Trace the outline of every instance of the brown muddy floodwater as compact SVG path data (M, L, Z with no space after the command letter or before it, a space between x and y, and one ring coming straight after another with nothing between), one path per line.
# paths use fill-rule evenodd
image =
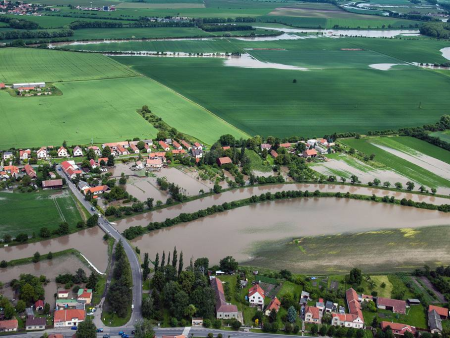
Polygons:
M152 221L163 221L167 218L172 218L177 216L182 213L191 213L211 206L242 199L268 192L275 193L279 191L300 190L312 192L318 190L325 192L340 192L344 193L349 192L355 194L385 196L393 196L397 199L404 198L419 202L424 202L434 204L450 204L450 199L393 191L389 191L380 189L352 186L320 184L280 184L278 185L271 185L243 188L225 192L221 194L214 195L174 206L153 212L146 213L136 216L127 218L116 222L118 230L122 231L132 226L140 225L145 226Z
M79 251L99 270L103 272L106 270L108 262L108 248L107 243L103 240L104 232L98 227L87 229L73 234L53 239L29 244L0 248L0 261L3 260L9 261L22 258L32 257L36 251L42 254L46 254L51 251L53 253L73 248Z
M54 279L60 274L70 273L72 274L81 267L86 272L86 276L90 274L89 268L80 261L77 257L71 255L69 256L61 257L51 260L44 260L38 263L33 263L17 266L10 267L3 269L0 268L0 282L4 283L5 287L0 290L0 294L4 295L10 299L15 299L13 289L8 284L13 279L18 279L21 274L31 274L37 276L45 275L50 281L47 285L44 286L45 294L45 301L49 303L52 310L55 306L54 295L57 291L58 287Z
M275 241L283 239L291 239L295 237L367 231L375 229L431 226L432 225L450 225L450 215L434 211L373 202L332 198L302 199L266 202L240 208L214 215L191 222L155 231L134 240L133 244L139 247L142 253L147 252L152 257L164 250L170 250L176 245L178 252L183 251L185 257L208 257L213 265L218 263L221 258L231 255L239 261L248 261L251 257L252 248L268 241Z

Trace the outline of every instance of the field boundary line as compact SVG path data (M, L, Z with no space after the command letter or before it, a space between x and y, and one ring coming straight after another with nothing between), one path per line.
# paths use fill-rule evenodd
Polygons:
M150 77L143 75L144 76L160 85L174 93L180 97L197 106L211 115L216 118L220 120L231 127L249 137L251 137L252 136L248 134L242 130L218 116L206 108L194 101L190 99L173 89Z
M59 205L56 200L56 198L53 198L54 203L56 207L62 221L65 222L66 222L66 220Z

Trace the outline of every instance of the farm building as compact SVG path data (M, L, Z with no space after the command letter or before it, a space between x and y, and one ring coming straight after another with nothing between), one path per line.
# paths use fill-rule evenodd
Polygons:
M235 318L239 320L240 316L236 305L233 305L226 302L223 286L222 282L217 278L213 277L211 280L211 285L215 292L216 304L216 319L228 319Z
M447 319L449 314L449 310L446 308L433 305L429 305L428 311L429 313L433 311L433 310L437 312L441 319Z
M44 330L46 325L46 318L40 317L28 316L26 320L26 322L25 326L27 331L36 330Z
M310 149L303 151L302 155L304 156L302 157L309 158L316 157L317 155L317 151L314 149Z
M222 157L217 159L217 163L220 167L221 166L228 164L232 164L232 160L228 157Z
M63 183L62 179L55 179L53 180L47 180L42 182L42 188L45 189L60 189L63 187Z
M182 149L182 147L178 142L174 140L172 144L175 149L180 150Z
M13 89L28 88L41 88L45 87L45 82L39 82L35 83L19 83L13 84Z
M184 148L185 147L188 151L192 149L192 146L184 140L182 140L180 141Z
M359 300L358 296L356 292L353 288L351 288L346 291L346 298L349 311L349 313L357 317L352 321L354 322L360 322L361 326L359 327L364 327L364 317L363 317L361 304Z
M165 151L169 151L170 149L169 145L163 141L159 141L159 144L161 148Z
M390 327L394 335L398 336L402 336L407 332L411 333L411 334L415 335L416 331L416 328L412 326L405 324L396 323L384 321L382 321L381 324L381 330L385 330L389 327Z
M406 314L406 302L402 300L391 299L387 298L379 297L377 299L377 306L379 309L383 309L390 310L394 313Z
M24 167L26 174L32 179L36 178L36 176L37 176L35 171L32 167L32 166L28 164L27 163Z
M0 332L12 332L17 331L18 327L18 321L15 319L11 319L13 320L6 320L0 321Z
M442 325L442 321L441 317L436 310L432 310L428 312L428 326L431 333L441 333L443 328Z

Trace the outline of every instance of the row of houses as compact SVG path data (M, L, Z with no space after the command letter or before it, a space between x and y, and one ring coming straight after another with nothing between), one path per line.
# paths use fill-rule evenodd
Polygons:
M305 158L313 158L321 154L326 154L331 151L331 147L336 144L329 142L325 139L311 139L307 141L298 141L301 143L305 144L306 148L303 152L298 155ZM267 143L260 144L261 151L266 150L273 158L277 158L279 154L277 152L272 145ZM295 153L294 147L296 147L297 143L281 143L278 147L287 149L291 153Z

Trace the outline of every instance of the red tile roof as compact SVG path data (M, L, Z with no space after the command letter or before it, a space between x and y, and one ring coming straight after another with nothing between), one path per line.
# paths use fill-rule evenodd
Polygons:
M271 301L267 308L267 310L271 311L274 310L277 312L279 311L281 304L281 303L277 297L275 296Z
M167 145L164 141L160 141L158 142L161 147L165 150L168 148L170 148L168 144Z
M0 330L6 330L17 329L18 327L18 322L16 319L12 319L10 320L6 320L0 321Z
M363 321L364 321L363 316L361 309L362 309L361 305L359 301L358 296L356 292L353 288L351 288L346 291L346 295L347 303L349 309L349 313L358 317Z
M24 167L24 168L28 176L30 176L32 178L36 178L36 173L32 167L31 165L27 164Z
M181 144L187 149L189 150L189 149L193 147L190 145L190 144L183 140L181 140Z
M232 164L232 160L228 157L222 157L217 159L219 166L221 166L227 164Z
M448 317L449 315L449 310L447 308L431 305L429 305L429 307L428 312L432 312L430 311L434 310L440 315L438 316L444 317Z
M44 305L45 305L43 300L39 300L35 302L35 308L37 309L39 307L44 307Z
M68 309L66 310L59 310L54 312L54 322L56 323L60 322L71 321L76 318L80 321L84 320L86 315L84 310L76 309Z
M172 143L174 147L178 149L179 148L181 148L181 146L178 142L174 140Z
M390 307L394 313L398 313L405 314L406 312L406 302L402 300L391 299L389 298L378 297L377 300L377 305L379 306Z
M278 153L276 151L272 149L270 152L271 156L275 158L279 157L278 156Z
M230 146L223 146L222 148L223 150L227 150L231 148Z
M47 180L42 182L42 187L45 188L56 187L64 185L62 179L56 179L54 180Z
M6 87L4 83L0 83L0 88L5 88Z
M259 293L264 299L265 297L265 293L263 289L258 285L260 284L257 284L253 286L249 289L249 297L250 297L256 293Z
M183 149L180 150L176 149L174 150L172 150L172 154L176 155L177 154L184 154L187 152Z
M223 286L221 281L217 278L213 278L211 281L211 285L213 288L215 292L216 304L216 312L238 312L237 306L235 305L229 304L227 303L225 298Z
M314 149L307 149L309 150L305 150L304 153L305 154L307 155L305 156L315 156L317 155L317 151Z
M312 318L315 319L319 320L320 318L320 309L316 307L310 306L306 306L305 309L305 316L307 313L311 313L312 314Z
M282 143L281 145L280 143L280 147L284 148L288 148L291 147L291 143Z
M413 336L416 332L416 328L412 326L405 324L382 321L381 324L381 329L384 330L389 326L392 330L394 334L400 335L404 335L406 333L404 332L409 332L413 334Z

